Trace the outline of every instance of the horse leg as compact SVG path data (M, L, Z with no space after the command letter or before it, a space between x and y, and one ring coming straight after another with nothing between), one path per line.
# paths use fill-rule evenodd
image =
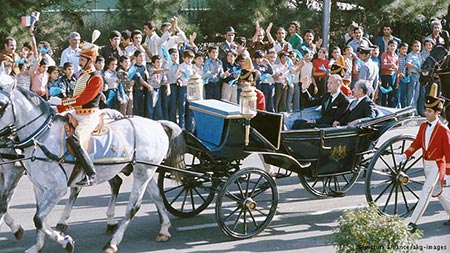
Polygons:
M65 207L58 222L56 226L56 230L65 233L68 227L67 222L70 217L71 212L80 192L82 188L80 187L71 187L70 190L70 195L68 201L66 202Z
M118 251L118 246L122 240L125 231L131 220L133 219L140 207L145 190L150 180L153 175L156 168L152 170L146 168L138 165L134 170L133 177L134 177L132 189L130 195L129 200L126 211L125 216L122 220L118 228L114 234L111 240L104 246L103 251L106 253L114 253Z
M167 210L166 209L163 200L162 200L159 188L153 177L147 186L147 191L157 208L160 221L161 225L161 227L160 231L155 240L155 241L160 242L166 241L170 240L171 236L169 229L171 225Z
M106 214L107 216L107 227L106 232L108 233L112 233L117 229L118 223L115 219L115 208L117 199L119 192L120 187L123 181L122 180L119 176L116 176L107 182L109 183L111 190L111 196Z
M19 181L23 174L23 170L21 170L11 167L12 168L8 170L4 170L4 173L1 173L0 180L1 191L0 192L0 225L3 220L10 228L16 239L19 240L22 238L24 230L21 225L17 225L12 217L8 212L8 206L16 188Z
M12 218L10 214L6 212L4 215L4 219L5 223L9 226L16 240L20 240L22 238L24 231L24 230L20 224L15 224L15 220Z
M31 247L24 252L31 253L40 252L44 245L45 235L63 247L66 251L70 252L74 252L74 241L71 237L53 229L46 224L46 219L48 215L53 209L64 195L65 195L67 188L63 187L59 188L56 187L45 191L41 189L37 190L35 186L35 191L37 203L37 209L35 215L33 219L35 226L37 230L36 243Z

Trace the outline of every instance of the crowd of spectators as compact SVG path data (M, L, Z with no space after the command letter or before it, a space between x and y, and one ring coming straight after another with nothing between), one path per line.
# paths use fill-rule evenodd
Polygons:
M376 104L396 108L414 106L422 116L426 91L419 81L421 65L436 45L442 45L448 48L449 42L448 32L442 29L440 20L431 20L431 33L423 40L405 41L393 35L392 27L388 24L382 25L382 35L371 40L364 33L363 26L352 22L343 40L342 47L332 45L328 48L322 47L322 41L312 29L302 29L297 21L291 22L288 27L274 27L271 22L265 29L256 22L254 37L244 38L230 25L223 33L224 41L216 45L210 45L202 51L196 44L196 32L187 36L178 24L178 20L175 16L170 23L164 23L158 28L154 20L144 23L141 30L112 31L109 35L109 43L101 48L95 63L97 74L102 75L104 80L102 106L118 110L126 115L137 115L157 120L161 119L174 121L184 128L192 129L192 116L187 107L187 86L190 76L197 74L204 80L205 99L222 99L238 104L241 87L240 75L245 72L252 71L254 84L264 97L265 110L273 112L288 112L297 111L307 105L300 95L306 91L313 97L322 97L328 92L327 81L331 74L338 74L343 82L339 90L347 97L353 97L352 90L359 79L369 83L367 95ZM30 90L46 99L52 96L71 97L80 72L79 60L81 37L75 30L68 35L68 46L59 57L59 65L55 62L50 44L45 41L36 42L31 28L31 39L18 48L16 40L10 36L3 40L3 50L0 54L1 70L14 78L17 86Z

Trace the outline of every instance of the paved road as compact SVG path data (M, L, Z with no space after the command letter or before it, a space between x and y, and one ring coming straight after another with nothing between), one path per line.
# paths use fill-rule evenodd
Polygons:
M337 226L337 220L344 209L353 208L366 205L364 193L364 179L360 178L344 198L316 199L302 188L297 177L293 175L288 178L281 179L277 181L280 197L278 212L268 229L256 237L245 240L234 240L222 234L215 221L214 204L198 216L187 219L178 218L171 216L173 239L166 243L156 243L154 239L159 230L158 218L155 207L146 196L140 212L128 228L123 241L119 247L120 252L132 253L151 252L306 252L336 252L332 242L333 229ZM111 237L104 232L106 225L105 213L109 195L109 188L107 184L97 186L84 189L81 194L71 216L68 232L76 241L76 252L99 252L103 246ZM24 177L19 184L18 189L11 204L10 213L24 226L25 232L22 241L16 241L5 225L0 228L0 253L22 252L33 244L35 234L32 220L35 210L31 183ZM424 252L450 252L450 228L441 225L448 218L437 200L432 200L424 216L420 222L420 228L424 230L424 237L420 242ZM126 178L118 201L117 216L122 218L131 185L131 178ZM65 198L56 208L53 214L49 218L49 224L55 225L64 206ZM64 252L61 248L47 239L43 252L57 253ZM257 157L251 156L245 162L245 166L261 166L260 162Z

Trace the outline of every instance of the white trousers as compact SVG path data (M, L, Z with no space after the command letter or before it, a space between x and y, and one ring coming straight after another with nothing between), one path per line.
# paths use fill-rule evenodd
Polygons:
M439 181L439 171L437 165L435 161L429 161L423 160L425 179L425 181L421 192L419 201L409 221L416 224L421 217L425 211L432 195L439 193L441 187ZM443 188L442 193L437 197L444 209L447 213L450 219L450 193L448 188Z
M91 114L85 115L78 115L74 111L72 115L78 120L78 125L75 130L75 134L78 138L80 143L87 153L88 151L88 146L89 140L93 131L94 131L97 126L99 122L99 114L97 109L97 112Z

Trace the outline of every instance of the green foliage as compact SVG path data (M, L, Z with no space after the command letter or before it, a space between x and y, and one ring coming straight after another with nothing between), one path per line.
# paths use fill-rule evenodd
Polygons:
M150 1L134 0L118 0L117 7L119 9L119 13L117 13L117 18L116 29L120 31L120 30L129 29L130 31L134 29L138 29L142 30L143 24L149 20L155 20L159 26L161 23L159 22L170 22L170 18L174 16L178 16L180 12L182 6L183 0L154 0Z
M414 246L416 246L418 241L422 236L422 231L419 230L414 233L408 232L406 226L401 222L401 218L384 216L379 213L377 208L373 203L369 207L345 210L339 220L339 226L335 229L334 242L337 246L338 252L343 253L357 252L378 253L411 252L415 252Z

